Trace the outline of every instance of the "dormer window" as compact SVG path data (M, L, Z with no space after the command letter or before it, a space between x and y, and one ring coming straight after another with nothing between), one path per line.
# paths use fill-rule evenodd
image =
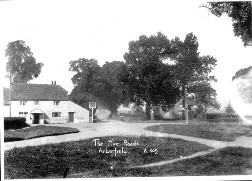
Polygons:
M27 101L20 101L20 105L26 105Z
M60 101L54 101L54 105L59 105Z

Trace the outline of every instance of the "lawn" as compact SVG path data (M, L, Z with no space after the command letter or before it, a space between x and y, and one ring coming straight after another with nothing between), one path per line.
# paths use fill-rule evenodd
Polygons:
M248 126L240 124L234 123L213 123L201 122L195 123L195 122L187 125L183 124L163 124L152 126L145 128L147 130L158 132L166 133L183 135L188 136L201 138L213 140L224 141L235 141L236 138L243 135L248 135L252 133L252 126Z
M213 152L209 154L202 156L197 157L190 159L179 161L174 163L161 166L145 168L129 168L115 169L111 171L111 175L118 177L124 177L128 176L133 177L158 177L163 176L161 177L168 176L214 176L237 175L252 175L252 149L248 148L238 147L228 147ZM87 177L86 173L81 173L83 174L70 175L70 177L75 178ZM97 170L95 173L99 173Z
M40 178L62 178L65 172L72 177L80 175L83 177L105 177L128 176L143 176L152 172L149 170L143 170L143 172L135 172L129 167L178 158L181 156L187 156L197 152L204 151L211 149L210 147L195 142L187 141L181 139L148 137L143 136L139 137L125 137L111 136L107 137L97 138L96 145L94 139L90 139L78 141L54 144L43 145L34 147L16 148L5 152L4 158L5 170L5 178L9 179ZM118 152L114 151L116 148ZM118 150L122 151L120 154Z
M55 126L51 126L39 125L37 126L22 129L12 130L5 130L4 133L4 142L9 142L14 141L25 140L40 137L58 135L74 133L78 133L79 131L78 129L74 128L63 127Z
M252 175L252 149L248 148L238 147L228 147L213 152L209 154L202 156L197 157L190 159L176 162L172 164L156 167L148 168L138 168L139 173L148 173L149 175L144 176L215 176L220 175L218 176L225 175ZM132 171L133 173L137 171Z

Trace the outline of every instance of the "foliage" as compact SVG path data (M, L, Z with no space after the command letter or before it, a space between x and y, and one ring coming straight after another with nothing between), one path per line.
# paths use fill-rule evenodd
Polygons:
M129 42L129 46L128 51L124 54L124 58L126 62L126 66L123 67L123 70L120 76L120 80L127 89L128 90L127 95L130 102L135 102L139 100L146 102L146 119L150 119L150 107L158 105L165 106L171 106L175 104L179 96L178 89L170 83L171 76L170 71L170 66L161 61L168 57L172 52L170 46L170 42L164 34L158 33L157 35L153 35L149 37L144 35L140 36L138 40Z
M80 59L72 61L70 61L70 71L76 72L76 74L72 77L72 81L74 85L74 88L69 96L69 99L87 109L89 109L89 102L96 102L100 103L102 102L96 95L97 91L96 87L98 87L97 84L99 84L100 76L100 67L95 59L91 59L89 60L84 58L80 58Z
M126 96L125 98L126 94L127 91L125 86L123 86L119 80L119 77L125 63L120 61L114 61L110 62L105 62L105 63L102 67L102 77L104 80L104 82L107 86L107 88L103 89L102 92L101 96L106 104L106 106L110 109L112 113L116 113L118 108L121 104L125 102Z
M190 92L194 92L196 97L196 104L198 108L198 110L197 108L198 114L203 114L206 118L206 112L211 108L217 109L217 111L220 107L220 105L216 99L217 94L215 89L208 83L199 83L199 84L192 86L189 89Z
M203 6L208 8L211 13L218 17L225 13L231 18L232 18L234 35L240 37L241 37L242 40L244 44L244 46L252 46L252 29L251 25L252 19L252 5L250 1L233 1L229 2L208 2L208 4Z
M117 109L123 100L123 88L118 80L117 75L121 72L121 68L125 63L117 61L110 62L106 62L101 68L98 64L97 60L91 59L79 58L81 59L75 60L70 62L70 71L76 72L72 79L75 86L73 90L70 95L70 99L88 109L88 102L97 102L97 105L108 108L112 113L117 112Z
M239 69L241 70L238 70L232 78L232 82L233 81L236 79L246 75L252 70L252 66L248 66L250 67Z
M13 76L13 82L18 83L26 83L32 79L38 77L38 76L41 72L42 66L43 68L43 63L36 63L36 59L34 58L29 46L26 45L24 41L20 40L19 40L12 42L8 43L6 51L6 55L8 58L7 67L7 71L11 73L11 76Z
M4 117L4 130L15 129L13 130L18 129L19 129L27 127L29 127L29 126L26 122L26 118L22 117Z
M171 61L173 61L175 65L172 65L171 72L173 78L173 82L180 88L180 94L182 97L182 105L185 109L185 99L186 95L190 93L194 93L193 87L201 86L201 88L205 87L201 85L208 85L208 83L212 81L216 81L215 77L209 75L213 69L216 64L217 60L209 55L205 56L199 56L198 47L198 42L197 37L192 33L188 33L183 41L177 37L171 41L171 45L175 53L171 57ZM200 89L197 89L199 94ZM205 94L202 91L201 94Z

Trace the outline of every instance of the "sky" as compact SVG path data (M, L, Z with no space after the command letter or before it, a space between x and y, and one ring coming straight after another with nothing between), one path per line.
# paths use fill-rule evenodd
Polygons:
M73 87L71 79L75 73L69 71L69 62L81 58L96 59L101 66L107 61L124 61L123 55L128 49L128 43L133 40L137 40L140 35L145 35L149 36L161 32L171 39L177 36L183 40L187 33L193 32L198 38L200 55L210 55L217 59L217 64L212 73L219 81L213 85L218 94L217 98L224 106L230 99L231 78L239 69L247 67L251 65L252 55L252 47L244 47L240 38L234 36L231 19L225 15L219 18L211 14L206 8L199 7L207 1L191 0L187 1L153 0L78 0L14 0L10 1L0 1L0 47L1 71L3 75L6 74L5 70L7 59L5 56L5 50L9 42L20 40L24 40L26 44L30 47L37 62L42 62L44 66L41 73L38 78L30 81L32 83L50 84L54 80L71 94ZM5 84L8 82L1 81Z

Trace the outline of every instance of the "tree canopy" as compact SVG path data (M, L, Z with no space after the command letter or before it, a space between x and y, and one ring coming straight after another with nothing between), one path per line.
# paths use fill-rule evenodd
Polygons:
M206 112L211 108L217 109L217 111L220 107L220 105L216 98L217 94L215 89L213 88L212 87L208 82L203 82L205 83L201 83L194 86L191 86L189 91L192 92L194 92L196 98L195 98L198 109L197 109L199 114L204 114L205 118L206 116Z
M129 103L133 103L138 106L145 102L146 111L145 109L146 119L150 119L150 110L156 106L160 106L164 109L170 108L182 98L183 106L185 109L185 97L190 93L196 93L201 106L202 104L206 110L210 107L218 108L218 104L215 98L216 94L215 90L211 87L210 82L215 80L214 76L209 75L216 64L216 59L210 56L200 56L198 50L198 44L197 37L191 33L187 34L184 41L181 40L177 37L171 41L163 34L159 32L155 35L148 36L141 35L138 40L129 42L128 50L124 55L125 63L120 61L106 62L103 66L99 66L97 61L93 59L88 59L82 58L70 62L70 70L76 73L72 79L75 86L70 96L74 101L88 108L88 102L97 101L102 105L107 108L113 113L117 112L117 108L122 104L126 105Z
M8 72L10 72L12 78L13 76L13 82L18 83L26 83L34 78L38 77L41 72L42 66L43 68L43 63L36 63L36 59L34 58L29 46L27 46L23 40L19 40L12 42L8 43L6 51L6 55L8 58L8 60L6 68Z
M226 13L231 19L232 17L234 35L240 37L241 37L242 40L244 44L244 46L252 46L252 6L251 1L234 1L228 2L223 1L225 2L208 2L206 6L205 4L204 7L207 7L211 13L218 17L219 17L224 13Z
M128 95L130 102L143 101L146 103L146 118L150 120L150 107L158 105L163 106L170 106L176 103L177 99L178 101L179 93L177 87L173 86L170 81L171 77L170 70L170 66L163 63L162 61L173 52L170 47L170 42L164 34L158 33L157 35L153 35L149 37L144 35L140 36L138 40L129 42L129 46L128 51L124 54L124 58L126 62L126 66L122 67L124 68L121 75L121 81L128 89Z
M194 93L192 87L197 87L197 86L201 87L206 84L208 89L210 85L209 82L216 81L215 77L209 75L213 69L216 64L217 60L211 56L207 55L208 56L200 56L198 50L198 42L197 37L192 33L188 33L183 41L177 37L171 41L171 46L175 53L172 54L170 59L174 62L171 69L171 74L173 78L173 82L179 87L181 98L182 96L182 105L185 109L185 99L186 95L190 93ZM184 112L183 115L184 117Z
M252 66L248 66L250 67L239 69L241 70L238 70L232 78L232 81L242 76L246 75L252 70Z
M70 99L88 109L88 103L93 101L97 102L101 106L107 108L113 113L117 112L117 109L123 101L123 90L118 80L117 76L120 72L120 70L124 63L119 61L107 62L101 67L95 59L89 59L81 58L70 62L70 71L77 73L73 76L72 81L75 86L73 90L70 95Z

